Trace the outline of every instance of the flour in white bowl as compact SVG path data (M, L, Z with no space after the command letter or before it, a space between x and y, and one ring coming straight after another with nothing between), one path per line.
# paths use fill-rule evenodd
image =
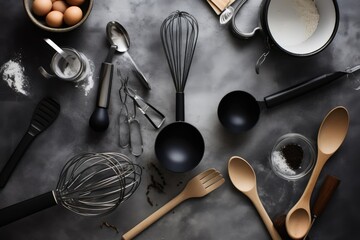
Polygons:
M294 9L295 7L297 13L300 17L305 27L305 32L306 36L304 37L309 38L316 30L319 22L320 16L317 7L314 0L292 0L294 3Z

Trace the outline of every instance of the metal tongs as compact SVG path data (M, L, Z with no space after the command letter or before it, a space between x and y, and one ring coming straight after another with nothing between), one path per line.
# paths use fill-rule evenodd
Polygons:
M124 92L131 98L132 98L136 106L144 116L145 116L155 129L159 129L161 127L165 120L165 116L158 110L153 106L145 101L143 98L136 94L136 91L126 85L125 84Z
M119 116L119 144L121 148L125 148L129 147L131 154L137 157L141 155L143 151L143 141L142 137L140 124L136 117L136 106L133 100L133 109L131 114L127 105L127 96L128 96L124 90L128 79L123 80L121 77L121 86L119 90L119 95L122 106Z

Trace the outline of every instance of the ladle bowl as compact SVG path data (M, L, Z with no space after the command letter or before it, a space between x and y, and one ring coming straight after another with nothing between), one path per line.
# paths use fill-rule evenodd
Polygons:
M220 102L218 108L218 117L222 125L226 128L232 132L237 133L251 129L257 122L259 118L260 113L260 109L258 104L255 98L250 94L246 92L242 91L234 91L225 95Z
M286 217L286 228L289 236L295 239L302 239L311 227L311 220L310 201L312 193L318 178L323 167L327 161L339 148L344 140L348 130L349 122L349 117L347 109L341 106L340 106L331 110L325 117L319 129L317 143L318 141L318 155L316 164L308 183L300 199L299 200L288 213Z
M185 172L190 170L194 168L198 165L201 160L203 156L205 146L203 138L201 134L195 127L188 123L180 121L168 125L164 128L161 131L157 137L155 143L155 153L160 163L167 169L174 172Z
M280 236L276 230L271 220L262 204L257 191L256 176L255 172L251 166L247 161L240 157L236 156L231 157L228 163L228 171L230 179L233 185L250 199L256 208L266 227L273 240L281 240Z

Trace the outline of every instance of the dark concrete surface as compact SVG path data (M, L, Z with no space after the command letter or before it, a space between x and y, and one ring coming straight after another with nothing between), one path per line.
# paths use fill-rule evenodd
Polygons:
M296 203L306 184L309 176L295 182L289 182L279 178L271 170L268 159L269 153L276 140L285 133L294 132L300 133L315 141L320 123L328 111L339 104L348 108L351 119L348 136L339 150L326 165L319 179L320 184L327 173L341 178L341 184L324 213L315 224L310 234L311 239L356 239L359 232L359 193L360 183L359 172L360 92L354 89L354 79L345 77L319 90L270 110L263 111L257 125L249 132L239 135L233 135L226 132L219 123L216 112L219 101L228 92L238 89L250 92L258 99L312 77L360 64L359 49L360 34L359 1L353 0L339 1L341 19L336 38L325 50L314 56L306 58L294 58L275 50L271 52L257 76L254 70L254 64L265 48L263 38L259 36L247 41L234 38L227 26L219 25L218 18L204 0L169 1L165 0L108 0L95 2L91 15L82 27L70 33L54 34L42 31L32 24L25 14L21 1L0 1L0 61L1 65L20 53L29 83L29 97L16 93L0 78L0 169L4 165L28 127L33 110L40 99L45 96L50 96L58 100L61 105L61 112L55 123L35 140L21 160L6 187L0 191L0 207L5 207L55 188L60 171L67 160L78 153L116 151L127 154L144 167L141 186L131 198L108 216L88 218L75 215L59 205L0 228L0 240L57 239L61 240L76 239L120 239L121 235L180 192L185 182L202 170L213 167L222 172L227 182L220 188L205 198L186 201L140 235L137 239L208 239L269 239L268 233L256 211L248 199L232 187L227 172L227 160L234 155L242 156L252 164L257 175L259 195L271 218L286 212ZM149 101L166 115L166 123L174 122L175 115L175 92L161 43L159 32L162 21L173 11L178 9L188 11L196 17L199 23L200 33L186 89L186 120L197 127L204 136L206 149L202 162L193 171L183 174L173 174L160 167L167 182L164 195L153 191L151 196L155 204L152 208L146 200L146 188L154 172L149 163L158 164L154 154L154 143L157 133L139 112L137 117L141 123L144 137L144 155L136 159L118 145L117 119L120 109L120 101L117 94L119 81L114 79L109 113L111 120L109 129L103 135L92 132L88 125L88 120L93 110L97 93L98 77L101 63L105 58L108 48L105 32L106 23L115 19L124 25L130 34L131 42L130 53L149 80L153 89L148 93L131 74L131 84ZM61 46L72 47L84 53L95 65L94 79L95 85L87 95L71 83L43 78L37 70L40 65L48 67L53 52L42 39L48 36ZM117 54L115 58L116 65L126 72L128 65L123 56ZM119 228L120 233L99 226L106 220ZM247 9L248 15L257 15L257 6Z

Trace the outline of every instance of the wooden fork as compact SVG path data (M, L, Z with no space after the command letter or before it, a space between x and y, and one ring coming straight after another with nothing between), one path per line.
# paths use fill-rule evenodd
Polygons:
M193 178L188 182L186 186L181 193L151 215L145 219L129 231L122 236L122 240L131 240L159 219L178 205L184 201L191 198L198 198L203 197L214 190L221 186L225 181L221 174L217 170L212 168L205 171L199 174Z

